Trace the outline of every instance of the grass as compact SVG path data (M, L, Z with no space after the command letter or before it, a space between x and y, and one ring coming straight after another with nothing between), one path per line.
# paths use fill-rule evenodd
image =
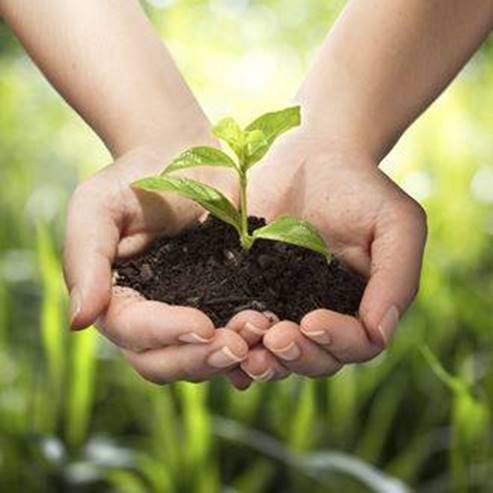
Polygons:
M294 378L276 385L257 385L243 394L233 393L222 381L209 385L177 384L161 389L142 382L126 366L107 342L102 341L93 329L69 337L66 330L64 289L61 282L59 261L48 227L39 222L36 229L37 256L40 270L39 337L20 338L13 345L13 335L5 331L1 365L5 372L12 364L15 381L2 382L0 406L2 429L1 483L22 485L24 491L103 491L110 486L121 492L155 491L200 492L221 491L221 484L229 484L230 491L261 491L276 484L275 491L298 491L307 487L314 491L405 491L441 477L443 491L452 483L457 491L469 491L473 466L483 465L475 480L486 486L489 457L489 405L472 364L477 355L471 350L463 351L455 376L446 371L433 352L413 335L406 331L387 354L366 365L349 367L334 379L317 381ZM7 290L2 287L0 301L4 323L15 302L6 303ZM421 316L419 305L406 324ZM456 334L440 346L453 345ZM23 472L36 464L36 474Z
M0 487L1 491L46 492L164 492L179 493L283 491L343 492L491 492L492 453L490 432L493 389L491 301L493 297L493 252L491 248L493 198L485 192L485 176L492 172L493 61L490 42L467 72L404 139L384 166L394 178L423 202L430 219L430 234L420 295L388 352L370 363L348 367L333 379L314 380L295 378L273 385L256 385L244 393L233 392L222 380L206 385L179 384L160 388L145 383L129 369L116 350L93 330L69 335L65 313L66 299L60 264L64 209L68 195L80 175L87 175L107 160L100 146L19 54L14 45L0 53L0 140L0 177L4 185L0 199ZM224 73L229 73L229 57L238 57L248 33L242 22L234 20L212 43L199 43L183 58L186 74L211 111L237 113L247 119L259 110L277 106L297 82L296 64L267 80L257 107L248 100L241 106L221 111L221 100L241 101L240 89L227 84L216 90L215 72L208 86L206 60L224 54ZM321 36L332 15L319 1L299 3L306 9L304 30L284 25L284 17L270 36L268 57L282 47L306 67L309 47L318 40L300 33L309 31ZM168 33L177 54L191 32L207 38L208 33L196 29L209 4L198 1L193 9L179 1L165 13L153 10L154 22ZM269 14L253 1L244 15L259 22ZM283 7L280 0L261 3L271 13ZM191 67L186 58L193 55L198 65Z

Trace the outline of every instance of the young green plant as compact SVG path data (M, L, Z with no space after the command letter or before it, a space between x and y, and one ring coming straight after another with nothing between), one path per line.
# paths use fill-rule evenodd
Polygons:
M233 118L227 117L218 122L212 129L213 134L229 145L235 156L235 160L220 149L206 146L193 147L185 151L169 164L159 176L146 178L136 181L133 186L149 191L174 192L195 201L219 219L231 225L238 231L242 247L248 251L256 240L260 238L284 242L308 248L329 258L330 254L324 240L313 225L306 221L289 216L282 216L270 223L251 232L248 231L247 176L251 167L263 158L277 137L300 124L300 109L298 105L283 110L264 114L242 129ZM238 208L217 189L186 177L170 176L172 172L198 166L213 166L226 167L235 171L239 177L240 204Z

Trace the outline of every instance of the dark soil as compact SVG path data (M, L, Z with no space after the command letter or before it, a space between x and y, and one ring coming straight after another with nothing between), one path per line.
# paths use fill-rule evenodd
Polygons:
M115 265L117 285L135 289L148 299L162 301L172 304L196 307L206 313L217 327L224 326L231 317L241 310L250 309L274 312L279 318L299 322L306 313L321 307L347 314L356 314L365 285L364 279L345 269L336 258L328 264L322 255L300 247L267 240L257 240L249 252L245 252L240 245L237 232L228 225L210 216L205 222L194 227L173 238L160 238L142 255L129 260L120 261ZM249 225L252 230L266 224L263 219L249 217Z

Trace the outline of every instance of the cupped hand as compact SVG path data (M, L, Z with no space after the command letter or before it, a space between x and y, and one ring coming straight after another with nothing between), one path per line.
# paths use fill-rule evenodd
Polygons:
M301 128L282 138L272 149L265 160L252 170L249 186L250 213L272 219L284 213L310 220L327 239L331 251L350 267L369 280L356 317L344 315L325 309L318 309L306 315L299 324L289 321L281 321L270 328L262 337L263 346L251 351L241 365L246 374L265 379L285 376L289 371L312 377L332 375L347 363L368 361L382 351L392 338L399 320L414 298L418 289L423 251L426 238L426 221L423 209L380 170L375 162L362 152L346 143L321 141Z
M203 214L203 210L191 202L172 194L155 194L133 189L130 184L138 178L157 174L183 147L178 144L166 148L144 147L130 151L78 187L70 201L67 223L64 266L66 281L70 293L71 327L75 330L84 328L95 322L99 330L122 350L130 363L144 378L157 383L165 383L177 380L202 381L236 366L247 357L248 346L240 335L229 329L216 330L208 317L198 310L188 307L172 306L159 302L146 300L133 290L112 286L112 264L116 258L132 256L145 248L156 235L172 235L196 221ZM187 175L217 187L234 196L233 175L214 169L197 169ZM242 378L234 380L241 386Z

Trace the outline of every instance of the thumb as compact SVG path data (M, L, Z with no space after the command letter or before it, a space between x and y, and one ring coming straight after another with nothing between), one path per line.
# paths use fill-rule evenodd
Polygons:
M414 299L418 291L423 252L426 239L426 221L425 214L421 207L413 201L402 210L388 214L384 219L379 220L371 247L371 265L370 278L364 293L360 308L360 316L371 340L382 346L386 346L392 337L394 333L400 318Z
M70 203L67 218L66 237L64 251L64 273L66 282L70 295L70 302L69 313L71 330L78 330L93 324L109 303L111 295L111 267L114 259L119 238L119 230L110 211L102 205L93 194L76 191Z

